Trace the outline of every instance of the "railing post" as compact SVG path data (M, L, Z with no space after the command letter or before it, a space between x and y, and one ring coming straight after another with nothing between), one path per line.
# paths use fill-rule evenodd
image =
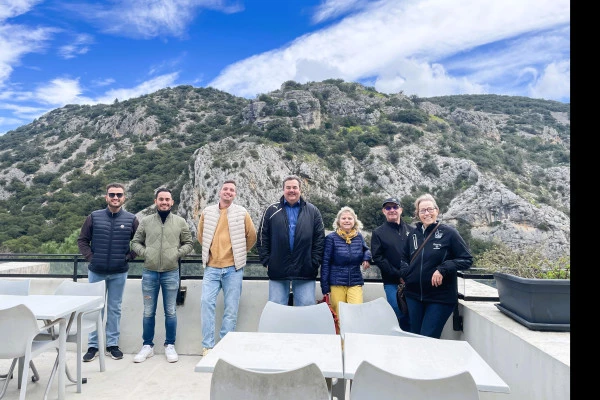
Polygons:
M76 283L77 282L78 262L78 255L74 255L74 262L73 275L73 279Z

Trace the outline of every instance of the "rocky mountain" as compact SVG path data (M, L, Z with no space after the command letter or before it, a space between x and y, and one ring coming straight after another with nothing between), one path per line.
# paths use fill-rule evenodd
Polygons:
M0 234L0 247L7 251L39 251L44 241L62 241L80 227L86 213L103 205L104 184L115 180L127 184L127 210L143 214L152 203L153 190L162 185L174 188L177 212L186 218L195 234L199 214L205 206L216 201L222 181L233 178L239 183L236 202L248 208L256 225L264 208L282 195L282 178L293 173L303 178L303 194L321 208L328 229L339 207L349 204L355 207L368 232L381 222L380 204L383 197L396 196L403 200L405 215L412 215L414 199L426 191L434 194L440 206L442 220L456 225L472 245L498 240L516 249L541 248L547 255L558 256L570 252L570 104L519 97L488 95L471 95L424 98L400 94L386 95L363 85L336 80L305 83L285 82L279 90L245 100L211 88L177 87L109 105L83 106L71 105L49 112L32 123L0 136L0 223L11 228Z

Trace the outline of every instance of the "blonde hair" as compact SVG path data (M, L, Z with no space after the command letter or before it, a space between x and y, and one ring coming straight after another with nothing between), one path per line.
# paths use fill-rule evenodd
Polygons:
M415 217L417 217L418 219L419 213L419 206L421 202L426 201L430 201L432 202L435 209L439 210L439 208L435 200L432 195L427 193L420 196L416 199L414 203L415 209L414 214L415 212Z
M339 210L333 223L333 227L335 231L336 230L340 227L339 224L340 219L342 214L347 212L348 213L354 218L355 222L353 228L357 230L357 231L361 231L363 227L363 223L359 220L355 212L351 207L345 206Z

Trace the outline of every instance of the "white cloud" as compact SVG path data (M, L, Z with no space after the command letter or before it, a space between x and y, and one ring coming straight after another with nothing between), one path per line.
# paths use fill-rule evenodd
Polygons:
M47 84L39 87L35 90L34 95L39 102L51 105L58 105L60 106L68 104L79 103L78 99L82 91L80 87L78 79L72 79L56 78Z
M30 10L44 0L3 0L0 4L0 21L1 21L23 14Z
M102 79L94 80L90 83L92 83L92 85L100 87L105 86L111 85L111 84L115 83L115 79L111 78L106 78Z
M564 60L559 62L549 64L544 70L542 74L529 88L529 97L548 99L565 99L570 97L570 60Z
M452 77L447 72L441 64L430 64L426 62L420 62L416 60L406 60L402 59L391 63L389 69L382 69L380 75L377 77L374 85L377 90L384 93L396 93L401 91L407 95L416 95L423 97L441 96L450 93L466 93L475 94L486 93L485 86L469 81L468 79ZM402 71L401 75L398 71Z
M27 106L11 103L0 103L0 109L5 110L10 110L12 115L9 117L0 116L0 128L6 126L16 126L28 123L51 110L47 108ZM0 136L7 132L5 131L0 131Z
M353 11L361 9L367 5L368 0L325 0L322 4L317 7L312 19L314 23L322 22L329 19L335 18Z
M150 38L160 36L171 36L180 37L185 36L187 27L201 9L210 9L228 13L234 13L244 10L235 0L230 6L228 0L115 0L109 5L92 4L84 3L70 5L72 11L79 13L83 19L94 21L104 32L137 38Z
M349 81L375 79L377 90L388 92L402 90L426 97L428 93L456 94L468 91L483 92L487 81L477 79L478 75L471 70L471 75L452 68L453 58L477 49L485 51L485 47L530 34L569 24L570 5L568 0L453 0L432 0L401 2L394 0L383 0L366 6L363 12L355 14L328 28L299 38L282 48L257 55L228 66L209 85L236 95L248 97L278 89L282 82L293 80L300 82L319 81L329 71L338 72L336 77ZM567 46L561 41L532 53L521 52L518 57L523 65L547 65L551 54L568 51L568 39ZM504 61L488 54L486 60L490 67L486 72L493 81L496 76L491 71L503 76ZM464 57L462 64L469 65L470 57ZM481 62L473 52L474 62ZM447 60L449 67L442 61Z
M107 104L112 104L116 98L121 101L151 93L169 86L176 86L177 73L171 73L148 80L132 88L111 89L104 94L97 98L86 97L81 95L83 91L77 79L56 78L47 84L40 86L33 92L11 92L7 95L0 94L0 100L10 100L14 102L0 103L0 110L10 110L16 118L0 116L0 127L28 123L53 109L70 104L87 104L92 105L100 103ZM47 107L18 105L13 101L32 102L48 105ZM0 130L0 135L7 132Z
M19 25L13 25L1 23L0 26L0 88L12 73L14 66L19 65L22 57L29 53L36 52L44 50L47 43L58 30L53 28L32 28Z
M116 97L121 101L151 93L169 86L176 86L177 72L169 74L162 75L142 83L132 88L128 88L110 89L102 95L96 98L82 96L83 90L80 86L78 79L72 79L58 78L53 80L47 84L39 87L31 94L30 98L39 102L59 107L69 104L96 104L101 103L108 104L112 104Z
M61 46L59 49L59 53L63 58L68 59L76 57L78 55L86 54L89 50L88 45L93 43L93 39L91 35L85 34L79 34L71 44Z

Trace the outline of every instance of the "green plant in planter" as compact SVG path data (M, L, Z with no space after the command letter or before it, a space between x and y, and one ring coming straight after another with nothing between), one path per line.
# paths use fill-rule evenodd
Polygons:
M553 260L542 254L540 250L536 248L529 248L522 251L513 250L504 244L498 243L489 249L474 257L474 265L480 268L493 272L499 272L514 275L523 278L556 279L570 279L570 256L566 254Z

